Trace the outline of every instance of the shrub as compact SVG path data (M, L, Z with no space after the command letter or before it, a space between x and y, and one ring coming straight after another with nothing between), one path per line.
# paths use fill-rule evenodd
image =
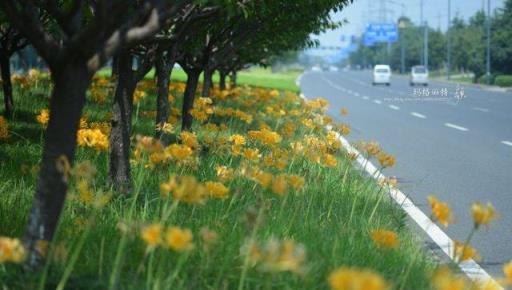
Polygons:
M476 83L481 84L494 84L495 80L495 76L491 75L489 76L485 75L481 75L477 80ZM487 80L489 77L489 83Z
M495 84L501 87L512 87L512 75L498 75L495 80Z

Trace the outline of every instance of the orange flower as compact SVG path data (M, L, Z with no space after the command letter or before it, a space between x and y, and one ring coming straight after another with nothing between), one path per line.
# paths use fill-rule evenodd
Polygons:
M450 224L454 222L454 219L450 208L447 203L443 202L440 202L437 198L433 196L429 196L428 198L429 204L430 202L433 217L440 223L446 227Z

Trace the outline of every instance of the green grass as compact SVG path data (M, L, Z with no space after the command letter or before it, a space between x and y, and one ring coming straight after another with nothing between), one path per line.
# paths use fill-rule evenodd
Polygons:
M256 93L243 90L240 97L216 102L218 107L238 109L253 115L255 119L250 125L233 117L212 117L208 122L227 125L226 129L213 133L197 122L193 125L202 148L195 151L198 167L178 166L175 162L150 168L141 163L133 166L134 191L130 197L116 197L101 210L72 198L67 201L55 242L67 248L67 256L51 261L46 268L34 273L23 271L20 266L12 264L0 265L0 285L5 289L255 289L328 289L327 278L330 272L340 266L367 268L383 275L395 289L430 289L430 277L435 265L406 226L404 213L373 180L354 169L341 150L332 150L338 161L336 168L329 168L290 153L286 167L280 170L261 167L275 175L282 173L300 175L306 179L303 190L291 190L284 196L279 196L242 176L224 184L230 189L229 198L221 200L213 199L202 205L176 204L172 199L161 199L158 186L172 174L196 176L200 181L216 180L215 167L222 164L240 172L242 158L224 153L213 145L234 134L245 134L250 130L257 130L261 121L280 133L286 121L298 126L293 135L284 138L280 145L284 150L290 142L303 141L305 136L311 134L323 140L325 136L323 129L310 129L300 124L300 118L309 115L273 117L261 114L270 105L289 110L304 108L297 97L292 102L283 95L265 102L255 99ZM0 181L0 236L20 237L23 233L36 181L35 170L40 158L43 129L35 121L35 115L48 105L49 86L40 84L31 90L23 92L16 86L16 110L14 120L10 122L11 137L0 145ZM260 267L247 264L242 249L247 240L263 242L272 238L280 240L289 239L304 246L306 253L303 274L263 272ZM181 254L161 247L149 253L139 236L141 226L152 222L192 229L195 249ZM98 170L92 183L95 193L109 190L107 182L108 158L106 153L80 147L77 153L77 161L90 160ZM264 86L279 83L279 88L293 88L296 74L271 75L265 70L240 73L240 83ZM147 96L137 107L133 134L152 135L154 119L144 117L143 112L155 109L154 89L150 89ZM395 230L401 242L399 249L378 249L370 237L371 229ZM99 104L89 101L84 111L90 122L104 120L110 109L109 104ZM214 231L219 235L219 240L206 251L199 232L204 226ZM264 157L269 154L270 148L249 140L246 147L259 148ZM165 220L162 216L162 211L174 208ZM70 194L76 197L76 188L72 184ZM71 257L76 254L77 262L73 265ZM208 138L214 138L215 142L208 142ZM180 100L172 106L179 107Z
M254 67L247 70L242 71L238 73L237 80L238 85L246 85L258 87L290 91L299 92L299 87L295 84L296 80L302 72L298 71L291 71L287 72L273 73L268 69ZM180 68L174 68L171 77L173 81L185 82L187 79L186 73ZM103 76L110 76L112 70L108 69L104 69L98 73ZM150 79L154 78L154 69L146 75L146 79ZM219 77L218 73L215 73L213 78L214 82L219 82ZM227 81L229 81L228 77Z

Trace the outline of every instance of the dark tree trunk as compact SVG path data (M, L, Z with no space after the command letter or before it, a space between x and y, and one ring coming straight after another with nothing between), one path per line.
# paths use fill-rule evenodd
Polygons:
M8 54L1 53L0 58L0 63L1 75L3 83L3 87L5 115L6 119L10 119L13 113L14 106L13 102L12 85L11 81L10 60Z
M112 56L112 64L111 75L111 79L114 80L117 78L118 72L118 57L116 54L113 58Z
M42 259L35 249L36 243L40 241L51 241L54 235L66 196L67 185L63 171L57 164L64 156L72 164L74 160L76 145L76 137L82 110L85 102L86 91L90 83L91 76L87 69L86 64L76 63L66 63L65 67L54 71L52 75L54 86L50 103L50 117L43 148L41 167L35 194L24 239L25 244L29 250L28 265L33 267L39 265Z
M117 66L117 84L114 98L111 125L109 161L109 175L110 181L116 190L124 194L129 194L131 187L131 179L129 159L131 123L132 119L133 103L133 95L136 83L134 79L134 73L132 69L133 56L127 51L123 51L118 55Z
M226 78L227 74L222 70L220 70L219 73L220 77L219 82L219 86L220 90L225 90L226 88Z
M205 69L204 71L203 78L204 76L202 92L202 97L210 97L210 91L213 85L213 81L212 79L213 75L213 71L209 69Z
M194 117L190 114L190 110L193 109L194 103L195 95L197 88L199 78L201 71L193 69L186 71L188 77L187 79L186 88L184 94L183 106L182 111L182 131L190 131L192 126L193 118Z
M235 71L233 71L230 77L231 81L231 88L236 88L237 86L237 72Z
M174 60L171 60L166 57L163 52L159 52L159 55L157 56L155 64L157 80L157 106L156 125L161 128L168 121L169 115L169 110L170 106L168 98L169 94L169 88L171 72L174 65ZM165 141L166 137L166 133L160 130L156 130L156 138Z

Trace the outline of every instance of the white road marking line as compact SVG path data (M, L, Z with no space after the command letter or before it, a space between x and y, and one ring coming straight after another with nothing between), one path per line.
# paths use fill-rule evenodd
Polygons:
M423 119L426 119L426 116L422 114L415 112L411 112L410 114L415 117Z
M436 224L424 213L400 190L392 188L389 193L390 195L401 208L408 214L411 219L415 221L448 257L453 260L454 247L454 243L452 239ZM342 136L336 132L335 133L348 153L352 153L358 156L356 160L360 168L364 169L368 174L378 181L382 181L387 178L382 173L378 172L378 169L359 152ZM485 282L494 279L477 263L472 258L466 261L458 264L459 268L472 280ZM498 286L498 290L504 290L503 288ZM305 99L305 97L302 93L300 96ZM331 126L327 126L327 129L330 130Z
M472 108L477 111L479 111L483 112L488 113L490 110L486 108L476 107Z
M392 105L387 106L391 109L399 111L397 110L401 110L400 109L398 106Z
M370 97L366 96L361 97L365 100L369 100L369 98Z
M381 104L383 103L379 100L374 100L373 102L377 104Z
M450 123L445 123L444 125L447 127L461 131L464 131L465 132L470 130L464 127L460 126Z
M505 145L510 146L512 147L512 142L510 141L502 141L501 143Z
M353 94L357 97L361 96L360 95L360 94L356 92Z

